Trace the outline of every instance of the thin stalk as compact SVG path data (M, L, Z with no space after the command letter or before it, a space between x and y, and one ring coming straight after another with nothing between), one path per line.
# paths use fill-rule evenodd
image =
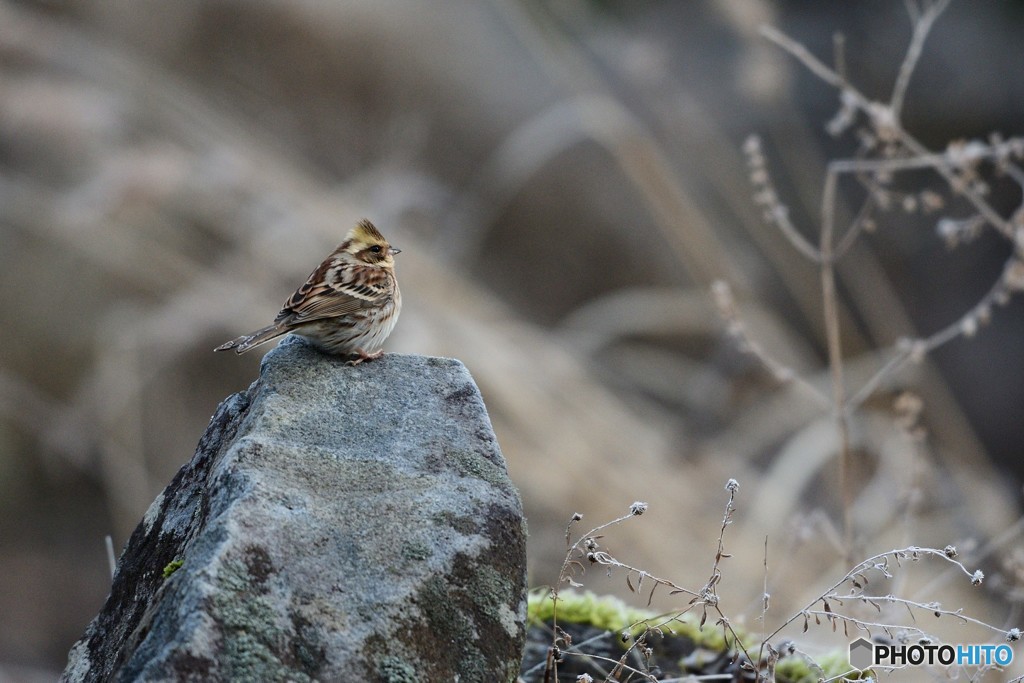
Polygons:
M838 302L835 277L834 232L834 211L837 175L830 167L827 172L822 201L822 226L819 249L822 257L821 266L821 280L828 360L832 386L832 411L836 422L839 450L839 482L841 494L845 553L852 554L852 523L851 519L852 495L850 476L849 422L845 409L845 384Z
M931 30L934 23L947 7L949 0L939 0L927 6L923 13L915 6L908 2L908 7L913 27L912 40L900 69L890 102L895 120L899 120L908 86L922 52L925 41Z

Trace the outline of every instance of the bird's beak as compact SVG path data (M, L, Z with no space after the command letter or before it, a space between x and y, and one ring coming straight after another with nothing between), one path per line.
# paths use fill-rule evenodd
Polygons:
M401 253L401 250L396 248L391 247L390 249L389 247L389 252L391 255L395 255Z

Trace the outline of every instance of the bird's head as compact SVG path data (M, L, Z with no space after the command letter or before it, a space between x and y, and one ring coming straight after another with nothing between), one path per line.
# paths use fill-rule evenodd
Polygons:
M400 250L392 247L379 231L369 220L363 219L356 224L349 232L344 243L340 246L340 250L348 254L356 261L369 265L391 268L394 266L394 255L399 254Z

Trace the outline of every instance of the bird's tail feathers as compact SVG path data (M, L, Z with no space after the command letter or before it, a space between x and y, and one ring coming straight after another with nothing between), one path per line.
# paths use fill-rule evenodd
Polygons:
M249 334L243 335L220 346L214 349L215 352L219 351L234 350L237 354L241 354L253 348L288 332L288 330L275 325L271 325Z

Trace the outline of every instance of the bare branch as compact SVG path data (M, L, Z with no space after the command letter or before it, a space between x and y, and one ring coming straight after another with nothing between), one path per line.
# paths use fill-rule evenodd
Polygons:
M922 13L913 5L908 2L908 10L910 14L913 27L913 35L905 57L900 69L890 102L890 107L895 119L899 119L910 80L921 54L924 43L933 26L935 21L948 6L950 0L940 0L930 3Z
M865 111L869 111L872 103L862 94L850 85L845 78L819 60L801 44L771 26L762 26L760 30L761 34L800 61L813 73L827 83L847 94L859 108Z

